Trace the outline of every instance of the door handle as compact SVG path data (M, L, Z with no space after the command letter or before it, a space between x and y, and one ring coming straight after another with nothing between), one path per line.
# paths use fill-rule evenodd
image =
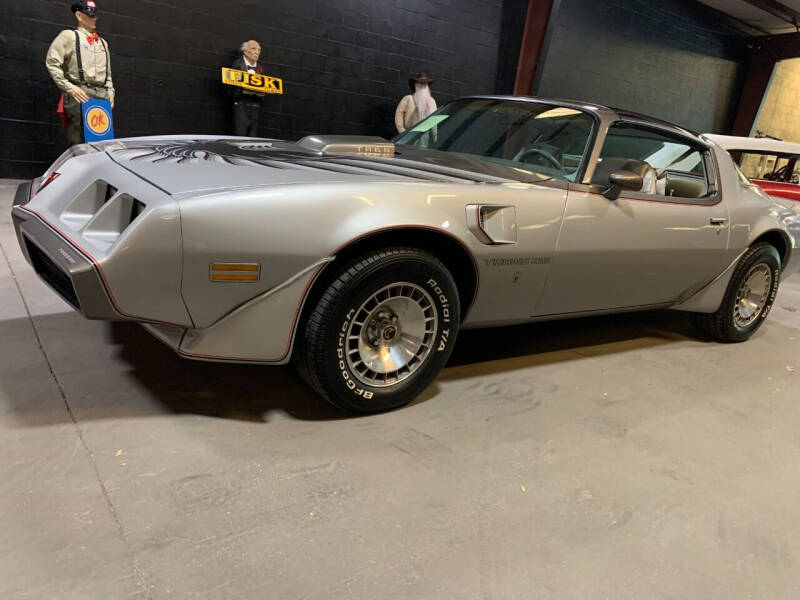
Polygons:
M722 226L726 224L727 222L727 218L723 217L711 217L710 219L710 223L711 225Z

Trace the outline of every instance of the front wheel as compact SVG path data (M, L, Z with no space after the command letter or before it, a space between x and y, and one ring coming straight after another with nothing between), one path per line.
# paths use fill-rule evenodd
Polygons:
M739 342L747 340L764 322L775 300L780 279L781 261L775 248L767 243L760 243L750 248L742 257L736 266L721 306L714 314L694 314L693 319L696 326L710 337L723 342Z
M412 248L391 248L370 253L341 268L311 311L299 338L295 361L302 376L326 399L339 408L363 412L376 412L399 407L411 401L429 385L449 358L459 330L460 308L458 292L451 274L440 261L428 253Z

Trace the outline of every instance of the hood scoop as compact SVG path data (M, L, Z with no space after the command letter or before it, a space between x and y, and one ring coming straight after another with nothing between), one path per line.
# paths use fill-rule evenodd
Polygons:
M395 155L395 144L383 138L374 136L324 135L314 135L305 137L298 141L297 145L313 152L331 155L342 155L390 158Z

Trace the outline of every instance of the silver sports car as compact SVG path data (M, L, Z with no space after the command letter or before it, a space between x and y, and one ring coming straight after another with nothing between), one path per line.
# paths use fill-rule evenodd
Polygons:
M515 97L471 97L453 101L394 140L340 136L309 136L296 143L277 140L194 136L125 139L72 147L38 179L19 187L12 214L21 247L32 267L58 294L88 318L138 321L182 356L204 360L275 364L294 362L311 386L335 405L348 410L379 411L406 404L428 386L447 361L460 329L654 308L690 311L705 334L724 342L744 341L764 322L782 277L800 269L797 247L800 219L793 210L774 203L739 172L726 151L709 140L664 122L598 105Z

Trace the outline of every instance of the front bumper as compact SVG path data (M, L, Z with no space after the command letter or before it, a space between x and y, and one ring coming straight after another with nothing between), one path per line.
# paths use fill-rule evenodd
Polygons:
M129 320L115 310L98 270L92 261L81 252L78 248L49 225L41 217L23 207L30 197L30 189L34 182L28 182L20 185L15 196L12 212L12 219L20 247L26 259L40 278L74 308L89 319L120 320Z

